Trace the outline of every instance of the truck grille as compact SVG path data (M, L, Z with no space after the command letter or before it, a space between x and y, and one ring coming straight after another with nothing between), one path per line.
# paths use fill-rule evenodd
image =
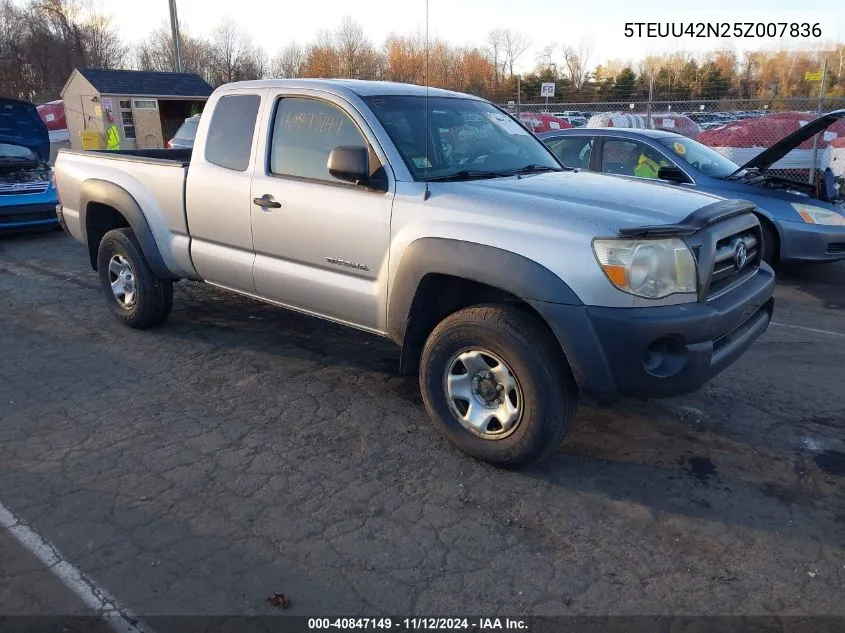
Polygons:
M759 225L719 239L716 243L712 274L707 296L708 300L717 297L756 273L760 265L762 253L762 235Z

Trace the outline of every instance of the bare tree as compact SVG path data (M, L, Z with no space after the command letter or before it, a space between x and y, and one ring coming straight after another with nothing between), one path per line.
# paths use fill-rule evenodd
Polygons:
M835 53L835 58L838 64L837 77L837 83L843 83L843 70L845 70L845 44L841 44L836 47Z
M572 87L577 90L583 88L590 77L589 66L590 57L592 52L592 46L590 40L582 39L577 47L568 45L563 48L564 61L568 78Z
M554 57L556 52L557 46L551 43L541 49L537 59L542 68L552 72L555 75L557 75L557 65L554 61Z
M374 62L376 61L373 46L364 33L362 26L347 16L343 18L341 24L334 35L334 41L339 63L339 71L342 77L357 78L371 77L375 73Z
M295 78L301 76L305 66L306 56L304 49L295 42L291 42L278 53L272 60L270 73L273 78Z
M514 67L521 56L527 51L531 44L531 40L524 35L511 29L506 29L503 33L503 37L505 61L509 76L514 76Z
M127 56L127 47L119 38L112 28L110 17L94 14L82 26L82 33L86 56L87 66L101 68L121 68Z
M210 43L213 84L218 85L246 79L256 78L255 57L256 51L248 34L233 20L227 19L214 30Z
M504 73L504 67L499 65L503 63L505 43L504 31L500 28L496 28L488 33L486 43L487 41L488 49L495 71L495 84L498 85L500 78L500 67L502 76Z
M150 34L150 35L137 46L135 52L135 64L138 69L146 70L176 72L175 55L170 27L165 21ZM210 83L214 80L211 66L211 59L210 46L206 40L192 36L187 26L180 25L180 42L184 72L194 72Z

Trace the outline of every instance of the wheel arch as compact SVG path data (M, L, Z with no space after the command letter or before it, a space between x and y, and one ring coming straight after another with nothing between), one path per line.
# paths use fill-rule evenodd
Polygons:
M162 257L148 222L135 198L125 189L114 183L98 179L90 179L81 184L79 210L80 222L89 252L90 261L93 269L97 270L97 252L101 239L110 229L126 227L131 228L137 239L143 254L154 273L162 279L178 279L168 268Z
M521 255L488 245L445 238L420 238L409 245L404 252L392 285L388 309L388 336L402 348L400 367L401 373L412 373L416 371L423 346L428 335L442 319L459 309L482 303L512 303L517 304L548 327L548 323L529 302L536 301L582 306L581 301L566 283L545 267ZM566 357L563 347L560 352Z

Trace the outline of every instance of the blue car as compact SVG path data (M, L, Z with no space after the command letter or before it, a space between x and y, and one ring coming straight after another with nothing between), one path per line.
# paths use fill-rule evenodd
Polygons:
M52 176L52 169L49 164L50 146L49 134L46 125L42 122L34 105L27 102L6 98L0 98L0 231L59 226L56 211L58 199Z
M745 199L757 205L764 236L763 257L770 264L781 262L830 262L845 259L845 187L828 169L822 172L814 185L782 177L771 172L771 166L800 144L845 116L845 110L839 110L818 118L778 142L741 167L709 147L682 135L660 130L616 128L581 128L550 131L537 135L566 166L628 177L649 177L704 191L721 197Z

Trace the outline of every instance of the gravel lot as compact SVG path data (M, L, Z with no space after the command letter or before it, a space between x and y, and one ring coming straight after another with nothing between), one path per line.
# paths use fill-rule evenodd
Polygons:
M287 614L486 614L845 614L845 388L845 265L784 270L777 289L776 322L748 354L701 391L689 397L652 402L625 401L607 409L583 406L574 430L550 463L520 472L503 472L465 457L431 430L414 380L395 375L399 349L373 337L188 282L177 285L174 311L163 329L139 332L123 327L109 315L82 246L60 232L0 237L0 501L55 545L68 559L140 615L276 613L265 598L279 591L292 600ZM33 565L0 536L0 552L21 564L0 566L0 606L32 581Z

